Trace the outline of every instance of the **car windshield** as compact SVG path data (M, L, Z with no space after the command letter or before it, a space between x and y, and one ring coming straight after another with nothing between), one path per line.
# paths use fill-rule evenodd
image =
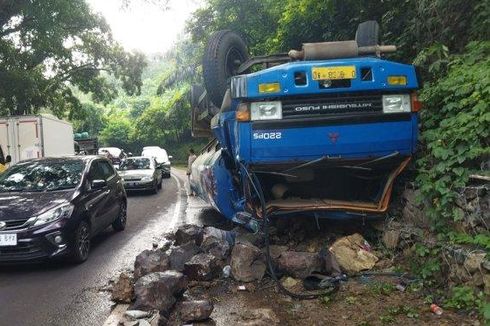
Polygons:
M83 161L73 160L50 162L46 161L36 161L21 163L13 166L2 174L0 174L0 192L38 191L49 191L74 188L80 183L85 165Z
M129 158L131 159L126 159L121 165L119 168L121 170L140 170L151 169L151 164L150 159L146 158Z

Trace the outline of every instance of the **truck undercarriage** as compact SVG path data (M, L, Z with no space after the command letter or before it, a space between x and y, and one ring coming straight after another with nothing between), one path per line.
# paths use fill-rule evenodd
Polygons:
M381 161L366 160L360 161L351 161L345 160L334 162L318 162L314 165L296 168L298 166L255 166L251 169L257 176L262 188L266 202L266 206L268 214L283 214L299 212L346 211L359 214L370 213L382 213L387 210L391 195L393 183L396 177L406 166L411 158L394 157Z

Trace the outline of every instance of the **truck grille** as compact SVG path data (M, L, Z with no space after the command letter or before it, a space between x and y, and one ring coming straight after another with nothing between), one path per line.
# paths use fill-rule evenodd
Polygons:
M382 112L382 95L378 93L351 93L349 94L338 94L319 97L314 98L310 97L289 99L283 101L282 106L283 119L320 116L335 114L366 112Z

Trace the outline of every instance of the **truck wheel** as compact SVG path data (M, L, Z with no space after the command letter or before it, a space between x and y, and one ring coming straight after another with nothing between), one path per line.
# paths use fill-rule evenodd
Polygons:
M379 26L377 22L373 20L374 21L367 21L359 24L356 33L355 39L359 47L378 45L379 43Z
M224 95L229 86L228 84L231 77L236 75L237 70L241 64L248 60L248 52L246 44L242 38L237 34L229 30L215 32L209 39L204 53L203 62L203 75L205 86L211 101L219 108L221 106Z

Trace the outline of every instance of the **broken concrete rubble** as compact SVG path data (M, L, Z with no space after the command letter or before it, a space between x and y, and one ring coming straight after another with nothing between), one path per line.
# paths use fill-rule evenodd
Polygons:
M287 251L283 252L277 260L277 266L278 270L296 278L301 278L303 279L310 275L313 271L320 272L323 270L322 266L322 262L320 258L317 253L301 252Z
M188 282L187 277L179 272L170 270L165 272L157 272L151 273L140 278L136 283L134 288L136 300L132 308L132 309L145 310L157 310L161 312L168 313L177 300L177 297L181 296L187 288Z
M134 280L132 276L128 273L122 272L115 283L113 284L112 288L111 299L116 302L123 303L130 303L134 298L134 285L133 287Z
M208 320L214 308L214 306L212 302L208 300L194 300L192 301L186 301L179 303L177 309L179 313L180 320L183 322L195 322Z
M177 246L187 243L192 241L193 242L198 245L200 245L202 240L203 234L203 228L199 226L192 224L187 224L179 227L175 233L175 240L174 244Z
M184 265L184 274L187 275L190 280L205 281L209 281L213 279L218 276L221 269L220 265L218 263L217 258L210 254L202 253L194 256L187 262Z
M136 258L134 265L134 276L136 280L143 276L152 272L164 272L170 268L170 261L168 256L164 251L158 250L146 250L140 253Z
M368 270L374 267L378 259L373 253L369 251L369 245L361 235L356 233L352 235L338 239L334 243L330 248L342 270L351 274L358 273L364 270Z
M266 270L265 257L260 249L249 243L236 243L232 251L231 258L231 264L232 274L236 281L249 282L257 280L261 280Z

